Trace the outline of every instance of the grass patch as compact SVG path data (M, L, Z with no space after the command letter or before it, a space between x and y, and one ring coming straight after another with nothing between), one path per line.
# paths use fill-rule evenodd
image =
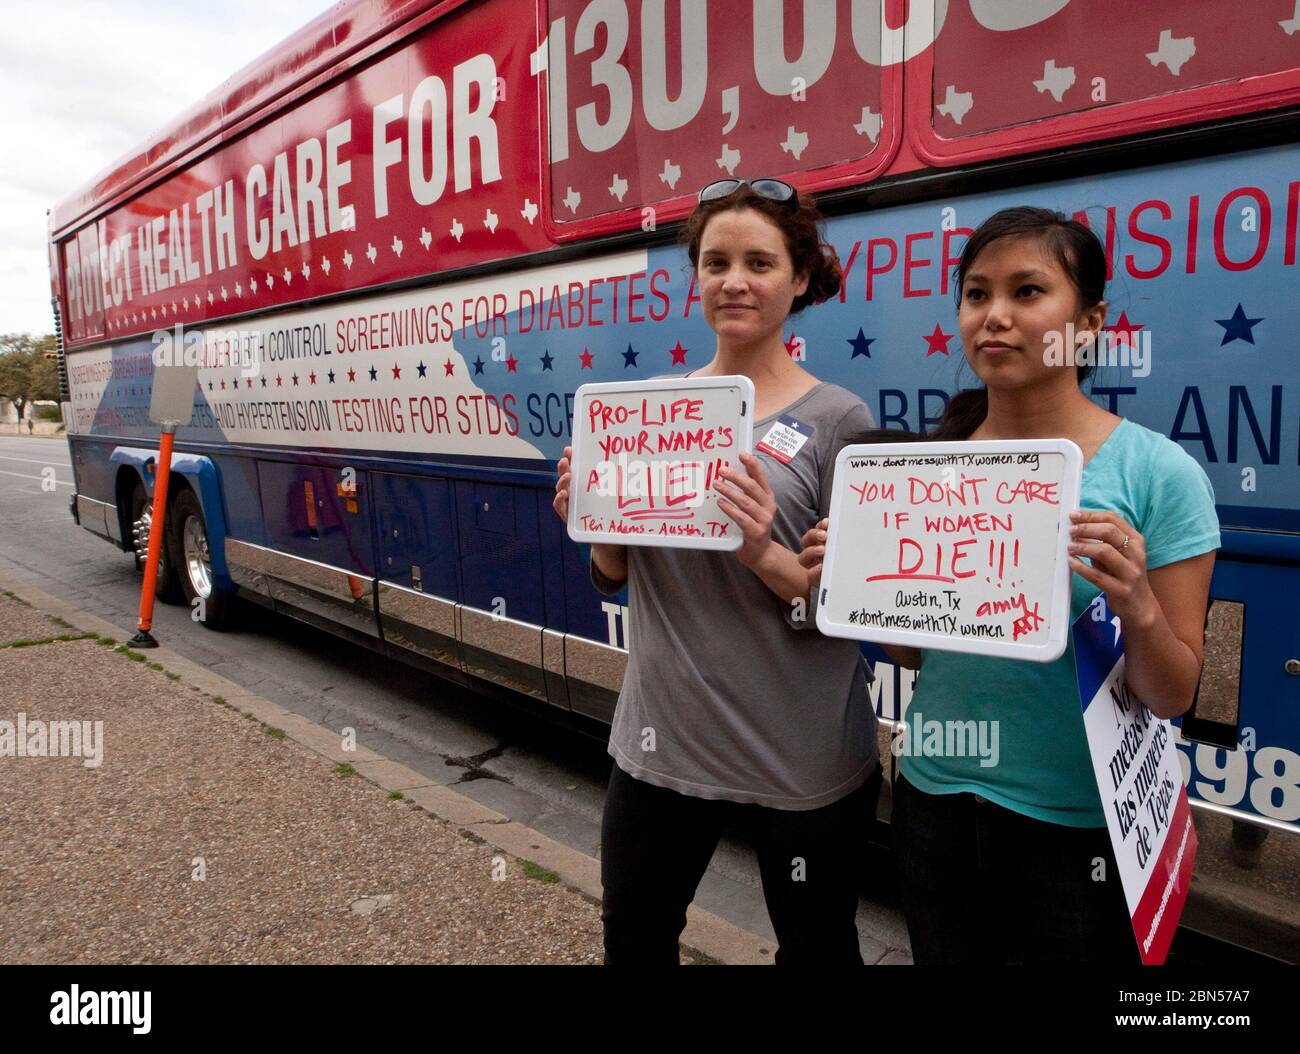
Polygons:
M555 883L559 882L558 874L542 867L534 862L525 859L521 861L524 874L527 878L548 883Z
M350 777L356 774L355 768L346 762L342 762L337 765L333 771L343 777Z
M253 720L256 718L252 712L244 712L243 717L247 720Z
M143 654L132 650L126 645L120 645L114 649L115 653L122 654L133 661L143 663L147 657Z
M148 668L154 670L161 671L165 668L161 664L152 662L146 664Z
M99 637L97 642L102 646L113 646L117 643L113 638L107 637Z
M263 725L262 730L269 736L278 740L283 740L287 737L284 730L276 727Z
M54 624L67 629L76 629L76 627L57 616L50 616L46 615Z
M389 800L400 801L404 799L404 795L399 791L392 791L389 795Z
M77 634L65 634L37 639L22 639L0 644L0 648L10 648L15 649L41 645L57 642L63 642L94 638L96 635L92 633L81 633Z
M169 680L176 681L180 680L180 675L169 671L164 671L165 675Z
M220 705L226 705L226 701L223 696L218 695L212 697L214 702Z

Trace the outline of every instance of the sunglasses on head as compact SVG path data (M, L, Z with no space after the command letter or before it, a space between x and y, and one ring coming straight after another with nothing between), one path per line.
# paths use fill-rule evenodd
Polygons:
M763 198L786 205L792 208L798 208L798 192L793 186L780 180L772 178L759 178L754 180L742 179L728 179L716 181L707 185L700 191L698 199L700 203L724 199L747 185L752 192Z

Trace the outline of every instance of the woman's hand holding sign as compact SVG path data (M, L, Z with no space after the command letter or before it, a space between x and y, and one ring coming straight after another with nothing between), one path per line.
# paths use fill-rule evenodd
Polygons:
M717 505L740 529L744 542L737 555L742 564L752 567L760 561L772 543L771 533L776 507L775 497L758 460L753 454L740 452L739 457L748 474L726 467L720 469L715 486L721 496Z
M592 558L598 570L613 585L619 585L627 581L627 560L625 547L617 545L592 543ZM566 446L557 466L556 494L552 505L562 522L568 524L570 493L572 482L571 465L572 447Z
M798 557L800 564L807 570L809 589L816 589L820 584L821 575L825 552L829 519L825 517L803 535L801 542L802 549Z
M1160 609L1147 577L1145 540L1141 534L1114 511L1081 509L1071 513L1070 567L1074 572L1106 593L1109 606L1121 619L1127 631L1147 627L1160 616ZM1092 565L1085 564L1081 557L1087 557Z
M562 457L557 464L557 472L556 495L553 501L553 506L557 514L563 522L567 523L568 519L571 479L570 464L572 456L572 447L565 446Z
M1081 510L1071 513L1070 567L1077 575L1106 592L1107 604L1123 625L1128 684L1156 717L1169 718L1185 713L1192 701L1201 669L1207 599L1216 554L1212 551L1148 571L1144 536L1113 511ZM1087 556L1093 565L1084 564L1078 557Z
M772 529L776 508L776 500L758 458L753 454L741 452L739 458L746 469L745 473L729 468L722 468L714 485L719 494L718 507L741 531L743 542L736 554L740 562L751 570L775 593L787 602L806 601L808 594L807 576L794 553L772 538Z
M806 572L810 591L815 591L820 585L830 519L824 518L802 535L801 551L798 555L799 562ZM904 668L916 670L921 668L923 657L920 649L890 644L879 644L893 662Z

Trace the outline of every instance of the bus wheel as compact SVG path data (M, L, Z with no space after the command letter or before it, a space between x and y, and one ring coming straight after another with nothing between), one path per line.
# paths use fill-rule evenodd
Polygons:
M144 572L152 523L152 504L147 498L143 484L138 482L132 494L131 511L132 547L137 571ZM155 597L166 603L181 603L182 595L172 556L165 534L160 547L159 562L155 584Z
M172 515L172 536L181 591L192 610L202 610L196 619L211 629L221 629L227 619L231 597L215 585L206 526L199 501L193 492L186 487L177 496Z

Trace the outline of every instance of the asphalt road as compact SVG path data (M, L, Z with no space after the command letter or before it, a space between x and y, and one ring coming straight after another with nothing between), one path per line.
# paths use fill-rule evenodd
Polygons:
M600 816L610 764L598 724L567 728L536 714L477 697L430 674L382 659L371 651L246 602L237 629L214 633L191 621L188 608L157 605L152 633L169 647L282 706L333 729L355 727L358 742L549 836L591 855L597 855ZM76 525L68 510L73 489L68 445L64 439L0 436L0 569L127 629L135 625L141 585L131 557ZM753 854L736 839L724 839L697 893L696 904L745 929L772 938ZM862 899L857 920L865 962L909 961L905 924L886 890L879 897Z

